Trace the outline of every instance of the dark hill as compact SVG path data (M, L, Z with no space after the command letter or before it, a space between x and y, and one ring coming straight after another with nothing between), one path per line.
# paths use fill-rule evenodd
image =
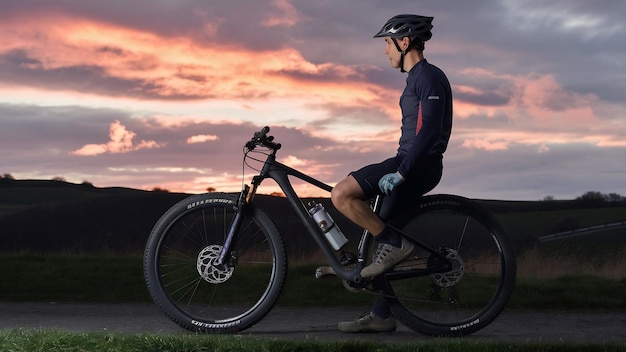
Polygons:
M87 252L105 250L117 252L135 251L143 247L151 226L170 205L187 195L162 192L149 192L120 188L96 188L92 186L77 185L56 181L14 181L14 187L0 186L0 204L4 206L5 215L0 218L0 251L54 251Z
M90 252L103 251L122 253L142 251L148 236L153 226L159 218L168 208L190 195L160 191L149 192L125 188L98 188L88 184L75 184L59 181L17 180L1 180L0 185L0 210L5 210L0 215L0 251L27 251L46 252L51 251L74 252ZM310 251L313 241L299 222L295 213L284 198L270 196L258 195L254 201L273 218L282 234L286 236L289 252L296 255ZM359 233L358 229L346 219L341 219L339 215L338 221L344 230ZM328 199L320 199L324 205L332 208Z
M63 181L49 180L22 180L0 179L0 203L13 203L28 204L46 202L56 202L60 201L80 198L106 196L120 194L131 194L144 193L147 191L121 187L116 187L98 188L87 182L80 184L76 184Z
M75 184L59 181L25 180L14 180L0 179L0 252L14 251L57 252L87 252L136 253L142 251L151 229L158 219L168 208L189 195L162 191L144 191L122 187L99 188L87 183ZM574 201L513 201L479 200L478 202L495 212L517 247L532 243L539 237L552 233L601 224L626 220L626 207L613 207L589 209ZM255 201L274 221L285 238L289 253L294 258L301 254L309 253L314 246L313 241L286 200L280 197L257 195ZM329 199L315 199L324 204L351 240L349 246L356 247L361 230L333 209Z

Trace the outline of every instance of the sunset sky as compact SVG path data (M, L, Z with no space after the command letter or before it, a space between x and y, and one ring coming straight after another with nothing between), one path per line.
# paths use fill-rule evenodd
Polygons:
M65 0L0 0L0 174L10 174L17 179L51 179L58 176L75 183L87 181L98 187L116 186L201 193L211 186L219 191L239 191L242 181L242 146L261 126L268 125L282 146L277 159L332 185L357 168L395 154L400 130L399 98L407 76L391 68L384 52L384 40L371 38L391 15L406 13L434 16L433 39L426 44L425 58L445 71L452 85L454 98L454 128L444 163L444 178L434 192L458 194L473 198L514 200L573 199L588 191L626 195L626 27L626 1L521 0L481 1L300 0L248 1L171 0L93 1ZM316 189L297 186L302 195L329 195ZM274 181L265 182L262 193L278 191ZM255 170L246 169L244 181L248 183Z

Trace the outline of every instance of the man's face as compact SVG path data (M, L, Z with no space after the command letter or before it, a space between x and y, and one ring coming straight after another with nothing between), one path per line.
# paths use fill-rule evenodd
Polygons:
M394 68L400 68L401 54L397 49L394 43L392 38L388 37L385 37L384 39L386 43L385 51L385 55L387 55L390 61L391 67Z

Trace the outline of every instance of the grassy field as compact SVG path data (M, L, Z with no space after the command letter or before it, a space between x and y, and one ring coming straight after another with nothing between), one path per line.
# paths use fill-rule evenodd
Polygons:
M141 255L115 256L5 254L0 257L0 270L3 278L0 282L0 300L5 301L105 302L110 303L135 302L150 302L143 278ZM512 309L595 309L622 310L626 309L626 278L616 279L571 272L566 274L545 278L540 275L520 277L508 307ZM314 279L316 264L292 264L288 274L286 286L278 302L279 305L294 306L368 306L371 302L371 296L365 293L348 293L337 278ZM555 274L552 266L547 266L551 274Z

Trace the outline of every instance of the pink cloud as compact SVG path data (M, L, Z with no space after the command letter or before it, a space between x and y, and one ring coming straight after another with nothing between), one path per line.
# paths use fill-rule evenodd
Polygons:
M551 144L584 143L601 147L614 147L626 145L618 134L626 125L621 119L606 117L623 115L624 108L604 102L594 94L584 94L568 91L553 75L532 73L517 75L498 73L482 69L467 69L460 72L472 82L498 82L500 86L509 87L510 100L504 105L482 105L473 101L460 99L455 101L455 118L457 122L452 138L463 141L462 146L468 149L497 150L505 150L516 144L536 147L540 153L548 152ZM453 90L463 93L468 97L477 96L483 93L480 87L468 85L456 85Z
M0 52L20 48L27 48L28 57L41 69L50 70L78 67L99 67L102 75L129 82L138 82L134 89L139 96L146 95L167 98L199 98L240 99L301 98L315 92L319 101L330 103L340 103L358 98L380 107L394 105L380 99L380 87L365 81L358 67L348 66L335 63L313 63L305 59L299 51L288 47L271 50L254 51L241 47L215 44L201 45L186 37L168 38L149 32L79 17L70 17L66 14L51 13L37 18L17 18L11 21L0 23L0 32L4 35L0 47ZM297 14L291 4L282 0L276 0L273 5L280 10L276 19L268 20L273 25L288 25L290 20L297 20ZM309 77L324 76L325 80L310 80Z
M189 144L201 143L209 141L215 141L219 139L219 137L215 135L196 135L189 137L186 142Z
M105 144L88 144L76 150L71 152L71 154L86 156L93 156L106 153L125 153L141 149L158 148L162 146L157 143L158 142L142 140L136 144L132 142L137 133L128 130L117 120L111 124L109 133L110 141Z
M290 27L296 24L300 19L297 9L287 0L273 0L272 3L275 11L271 11L271 15L263 21L264 25L269 27L280 26Z
M483 140L475 139L473 140L465 140L462 145L463 148L474 149L482 149L487 151L508 150L508 143L505 141L497 141Z

